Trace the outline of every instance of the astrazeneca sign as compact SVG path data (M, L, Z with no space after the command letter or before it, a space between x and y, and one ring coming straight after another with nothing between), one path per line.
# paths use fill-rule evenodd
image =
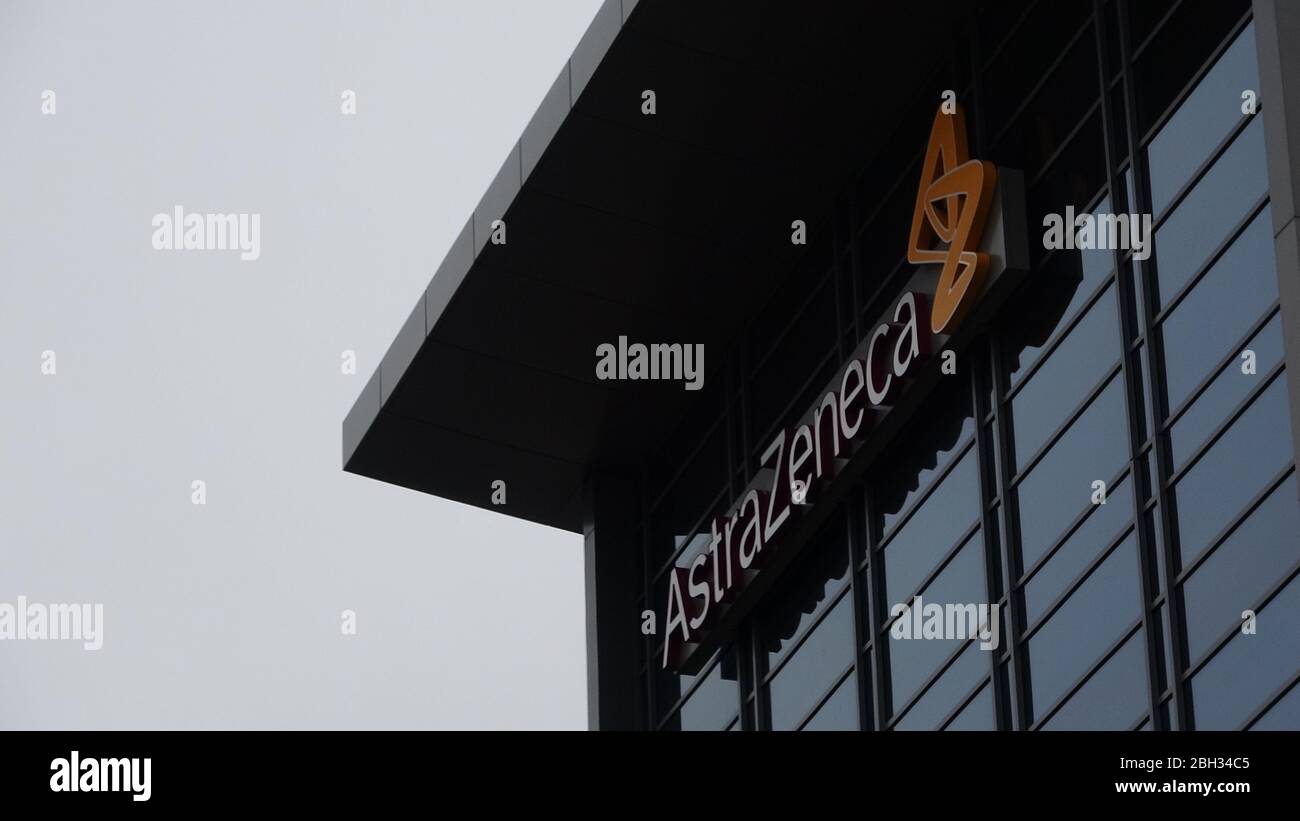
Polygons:
M713 519L708 547L668 574L663 667L679 670L738 596L780 551L784 526L817 501L857 446L866 440L921 369L941 351L993 281L1008 268L1008 255L1017 266L1023 265L1023 235L1023 196L1018 172L1008 172L999 192L999 171L991 163L969 159L963 117L959 108L952 113L937 113L926 154L910 232L908 260L918 268L892 306L884 313L828 385L821 399L792 427L779 431L761 452L761 472L726 514ZM1014 198L1018 213L1008 218L1006 200Z

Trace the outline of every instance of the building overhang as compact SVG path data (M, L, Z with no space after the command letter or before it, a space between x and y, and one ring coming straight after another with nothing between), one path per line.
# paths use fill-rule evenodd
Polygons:
M606 0L343 423L343 464L350 472L570 531L583 531L582 484L590 473L638 467L667 441L697 396L678 381L603 382L595 376L596 348L624 336L642 342L703 343L707 381L718 374L719 360L787 278L815 273L824 262L790 241L791 221L803 218L811 231L826 231L831 201L887 147L898 113L917 104L937 105L944 81L934 71L953 51L951 25L970 0L941 0L896 4L798 4L748 0L701 4L675 0ZM505 481L509 504L492 506L492 483ZM492 221L506 222L506 244L489 243ZM645 90L656 93L656 114L641 113ZM926 135L900 135L921 147Z

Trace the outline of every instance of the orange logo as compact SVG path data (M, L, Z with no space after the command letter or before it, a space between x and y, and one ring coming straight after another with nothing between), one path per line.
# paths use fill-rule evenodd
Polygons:
M909 239L908 260L914 264L941 263L942 267L933 300L931 327L934 333L950 333L957 328L981 292L989 262L989 254L978 251L997 179L996 167L991 162L969 159L964 114L959 106L952 115L938 112L934 121L923 165ZM947 244L947 248L935 248L936 241Z

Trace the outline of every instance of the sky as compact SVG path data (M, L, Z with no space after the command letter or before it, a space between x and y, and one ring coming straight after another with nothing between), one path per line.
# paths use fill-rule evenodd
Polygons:
M0 640L0 729L582 729L587 727L582 537L342 472L340 423L600 5L598 0L513 0L398 2L6 2L0 5L0 574L0 603L102 603L102 649L87 651L79 641ZM154 249L152 219L178 206L187 212L260 214L260 256L242 261L238 251ZM342 113L344 90L356 92L356 115ZM344 351L356 352L356 374L343 373ZM344 633L344 610L355 613L355 634ZM195 480L204 482L204 504L195 504Z

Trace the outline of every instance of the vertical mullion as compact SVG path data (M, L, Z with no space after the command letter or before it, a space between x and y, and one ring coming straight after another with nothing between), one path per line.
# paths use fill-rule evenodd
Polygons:
M761 662L762 655L758 637L759 630L751 628L745 632L745 638L749 649L751 674L754 682L754 729L760 731L771 730L770 706L767 694L767 685L762 684L766 672L765 667Z
M986 367L977 367L969 380L976 423L975 431L978 466L982 537L984 541L986 592L990 604L1002 600L1001 583L1002 579L999 545L993 538L999 532L996 521L997 514L993 509L995 492L990 493L990 488L996 489L996 463L992 460L993 448L982 420L987 416ZM997 729L1010 729L1010 696L1006 683L999 674L1000 651L989 651ZM982 351L987 343L981 340L978 347L972 346L973 350ZM979 359L977 354L968 359Z
M1143 400L1140 363L1141 350L1133 348L1132 343L1137 335L1133 320L1136 313L1135 297L1124 279L1123 251L1117 247L1112 250L1117 295L1120 301L1120 331L1122 338L1122 367L1126 399L1130 465L1130 481L1139 551L1142 604L1142 628L1145 636L1149 710L1155 731L1167 729L1158 706L1162 688L1160 679L1163 637L1160 625L1154 623L1152 603L1160 593L1159 581L1156 577L1155 547L1145 514L1146 494L1146 460L1142 450L1144 409L1140 407ZM1119 195L1122 191L1116 158L1112 157L1114 113L1111 109L1108 44L1103 25L1094 25L1098 64L1107 180L1112 210L1120 212ZM1104 11L1101 0L1092 0L1094 19L1103 22ZM1135 357L1139 360L1135 371Z
M749 697L755 688L757 679L754 674L752 659L753 642L751 640L752 628L746 624L741 630L736 640L737 664L739 684L740 702L740 723L742 731L751 731L755 729L753 717L747 708L750 702Z
M1153 311L1157 301L1154 273L1154 266L1158 264L1158 252L1153 243L1149 258L1139 267L1135 259L1133 275L1144 291L1142 322L1149 366L1146 370L1147 384L1153 405L1153 417L1157 430L1153 431L1157 468L1155 487L1159 507L1164 556L1164 588L1169 606L1165 612L1169 620L1173 657L1170 661L1170 682L1173 692L1175 729L1193 729L1191 710L1183 679L1187 664L1186 637L1186 619L1181 589L1175 584L1180 560L1173 506L1168 484L1173 464L1167 437L1157 429L1168 414L1164 367L1163 343L1159 329L1153 326ZM1115 0L1120 3L1117 11L1127 130L1127 145L1134 182L1134 206L1138 213L1151 213L1149 187L1146 163L1141 149L1129 15L1129 0Z
M1000 498L1002 559L1001 565L1003 586L1007 596L1008 629L1010 633L1009 685L1011 730L1026 730L1032 725L1032 706L1027 654L1021 641L1025 620L1018 583L1022 571L1017 499L1011 488L1014 459L1010 405L1006 398L1008 390L1008 379L1002 364L1004 360L1000 337L994 335L989 350L990 365L993 377L995 416L993 421L999 456L997 470L998 494Z
M860 494L862 517L860 521L865 540L864 547L867 555L866 578L866 597L867 622L872 641L872 677L871 682L873 715L876 729L881 730L887 728L891 704L889 677L888 640L882 635L883 591L883 575L880 571L881 554L877 549L879 538L873 524L874 505L869 490ZM856 651L860 654L865 650L860 644ZM858 573L856 566L853 572Z
M874 729L871 707L872 701L869 691L871 676L864 658L864 631L869 637L871 628L863 629L869 606L864 596L857 569L866 547L862 527L863 517L859 516L862 493L852 494L846 505L845 517L848 554L850 571L849 578L853 612L854 664L858 702L859 729Z

